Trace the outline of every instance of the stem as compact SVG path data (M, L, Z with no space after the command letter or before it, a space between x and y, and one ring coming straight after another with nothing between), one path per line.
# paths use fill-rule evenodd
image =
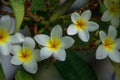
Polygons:
M50 17L50 22L53 22L62 15L63 15L68 8L72 5L75 0L67 0L64 4L59 7L54 11L53 16Z
M111 62L114 68L117 78L117 80L120 80L120 64L118 63L116 63L112 61Z

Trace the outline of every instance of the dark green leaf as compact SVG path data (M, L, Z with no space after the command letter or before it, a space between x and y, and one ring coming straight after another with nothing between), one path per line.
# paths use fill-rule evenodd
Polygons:
M0 65L0 80L5 80L5 78L2 68L1 63Z
M33 0L31 7L32 12L43 11L47 11L46 5L45 4L45 0Z
M21 70L18 70L15 76L15 80L34 80L32 76L33 75L28 74L28 73Z
M72 51L68 51L67 54L67 58L65 62L61 62L57 61L55 64L58 69L60 72L63 77L64 75L65 80L96 80L97 79L95 74L91 66L79 57Z

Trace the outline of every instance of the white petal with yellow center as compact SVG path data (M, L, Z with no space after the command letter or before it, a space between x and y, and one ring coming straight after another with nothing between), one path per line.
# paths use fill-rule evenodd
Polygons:
M120 45L120 39L118 38L119 39L115 39L117 35L117 31L115 27L111 26L109 26L108 33L108 37L105 32L101 31L99 32L100 38L100 39L102 42L102 44L97 48L96 53L96 58L99 59L103 59L107 57L108 55L110 59L114 61L119 63L120 61L120 51L119 53Z
M53 51L57 51L58 50L62 47L62 43L61 39L57 38L58 37L54 37L49 40L48 41L47 46L49 49L49 50Z
M35 39L39 44L44 46L45 47L41 48L40 53L40 59L43 60L51 56L53 56L58 60L64 61L66 57L66 54L64 49L68 48L73 45L74 41L72 38L67 36L63 37L62 36L62 29L60 25L56 25L52 30L50 35L50 39L47 35L40 34L42 35L38 35L34 37Z
M103 41L103 45L104 49L110 52L114 50L115 46L115 41L110 37L106 37Z
M35 45L35 43L33 39L29 37L26 37L24 42L23 43L23 47L22 47L19 45L15 45L11 48L13 48L12 51L13 56L11 60L11 63L17 65L23 64L23 66L25 69L27 71L31 73L35 73L36 72L38 68L37 67L37 63L35 63L39 60L37 58L39 57L37 57L39 53L37 52L40 50L36 49L38 50L35 49L34 51Z
M72 13L71 18L72 22L74 23L70 25L67 30L67 34L70 35L74 35L78 33L79 38L83 41L86 42L88 42L89 38L89 32L87 31L92 31L90 32L97 30L99 27L100 26L96 23L88 20L90 19L92 14L90 10L88 10L84 11L81 15L81 17L78 13L74 12L76 13Z
M4 44L8 43L10 39L10 35L9 34L5 28L0 28L0 44Z

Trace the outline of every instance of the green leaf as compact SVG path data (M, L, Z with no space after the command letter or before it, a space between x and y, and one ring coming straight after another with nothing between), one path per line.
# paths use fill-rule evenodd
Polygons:
M33 0L32 5L31 3L31 8L32 12L36 12L35 13L38 11L47 11L46 5L45 4L45 0Z
M16 26L14 32L14 33L18 31L22 23L24 16L25 11L24 4L24 0L10 0L10 3L12 7L16 20Z
M5 76L3 72L1 64L0 65L0 80L5 80Z
M32 76L33 75L28 74L28 73L21 70L18 70L15 76L15 80L34 80Z
M91 66L79 57L72 51L68 51L67 54L68 52L67 57L67 58L65 62L61 62L57 61L55 64L58 70L59 70L61 74L65 79L66 80L97 80L96 75L93 70Z

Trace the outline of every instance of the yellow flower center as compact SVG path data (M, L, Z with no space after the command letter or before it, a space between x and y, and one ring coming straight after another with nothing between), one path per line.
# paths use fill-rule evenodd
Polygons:
M115 16L120 15L120 8L118 6L114 5L112 5L109 10L112 16Z
M86 28L87 24L85 20L81 19L75 21L78 22L76 24L76 28L82 30L84 30Z
M61 40L56 37L52 38L52 39L48 41L48 45L49 49L53 51L57 51L61 46L62 44Z
M105 38L103 42L105 43L103 44L105 49L109 51L112 51L114 49L115 45L115 43L113 39L109 37Z
M10 37L10 36L6 29L0 29L0 44L3 44L9 41Z
M33 55L32 51L28 48L23 48L25 49L21 49L19 52L19 60L23 62L30 62L32 60L33 56Z

